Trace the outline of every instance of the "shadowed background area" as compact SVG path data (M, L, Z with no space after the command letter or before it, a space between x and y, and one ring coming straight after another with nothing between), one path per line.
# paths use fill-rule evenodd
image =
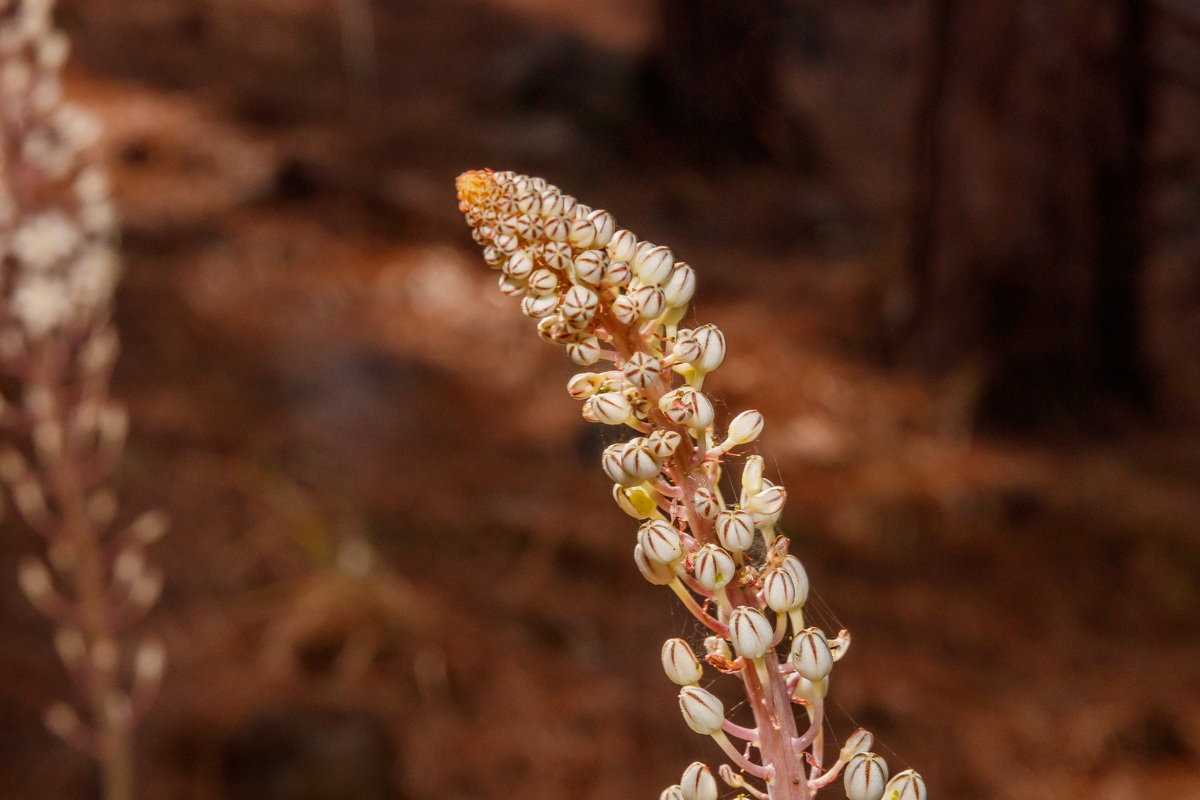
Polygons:
M100 113L123 229L124 274L115 316L124 344L114 392L129 405L133 433L117 479L128 509L165 508L175 527L152 551L168 581L148 626L168 643L164 693L138 733L144 798L347 800L654 797L694 759L720 764L718 749L686 728L658 659L664 638L700 632L632 563L634 523L613 506L598 460L609 433L585 422L563 388L573 369L497 289L454 203L454 176L488 166L539 175L696 267L695 317L725 330L730 355L708 382L723 419L752 406L767 417L760 450L791 496L782 524L814 582L813 624L852 630L855 644L833 678L832 738L867 725L893 769L918 768L938 798L1162 800L1200 794L1200 141L1200 7L1183 0L767 0L591 0L61 0L57 18L74 42L66 91ZM8 579L0 579L0 782L28 800L95 797L95 768L41 729L42 709L70 691L43 622ZM36 537L10 518L0 539L0 576L11 576Z

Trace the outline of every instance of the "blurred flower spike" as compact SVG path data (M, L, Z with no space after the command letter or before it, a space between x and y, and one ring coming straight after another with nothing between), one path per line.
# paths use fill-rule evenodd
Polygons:
M154 512L140 516L122 529L109 530L120 509L107 478L123 452L128 423L124 409L108 396L119 341L110 321L113 293L119 274L116 252L117 222L98 146L102 126L90 114L63 99L61 70L69 52L68 40L52 23L53 0L0 0L0 293L0 372L6 379L0 421L6 440L0 450L0 478L9 488L15 510L45 541L46 557L30 556L22 561L17 581L31 603L55 624L54 645L81 698L78 706L57 701L43 717L50 731L99 761L105 800L130 800L134 795L133 729L157 695L167 662L163 645L151 637L129 644L121 633L145 616L161 594L163 575L147 560L145 550L167 528L164 516Z
M663 650L664 671L680 689L680 709L689 728L716 741L732 763L717 770L726 784L758 798L806 800L831 783L861 751L858 745L843 749L835 763L824 764L824 701L833 664L845 653L850 639L845 630L833 637L804 624L803 607L809 594L807 573L775 530L787 500L787 491L764 478L759 456L738 457L732 452L758 439L765 425L761 413L744 410L719 435L712 401L703 391L704 377L720 367L726 355L726 338L716 326L682 327L695 287L695 272L665 247L644 241L618 226L610 212L589 207L539 178L485 170L466 172L457 179L459 205L490 268L498 270L500 291L517 299L543 340L563 347L574 363L591 369L571 378L567 391L582 402L585 420L634 429L635 438L606 450L601 465L621 509L643 522L633 549L636 566L651 583L668 586L712 635L705 643L708 663L740 683L756 726L747 729L725 718L723 704L711 691L696 685L703 673L686 641L670 639ZM845 786L856 797L871 797L885 789L886 763L875 754L858 758ZM709 800L717 795L711 770L697 762L663 796ZM905 798L924 800L924 784L914 771L886 785ZM742 462L740 495L727 497L718 479ZM861 730L850 737L857 743L871 738Z

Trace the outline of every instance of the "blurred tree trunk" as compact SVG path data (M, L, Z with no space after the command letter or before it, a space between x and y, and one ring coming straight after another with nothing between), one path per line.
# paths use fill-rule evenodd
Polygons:
M899 352L937 372L971 365L982 369L981 422L1006 427L1043 427L1091 417L1115 400L1127 406L1148 399L1138 320L1143 243L1144 153L1148 117L1147 0L930 0L929 58L917 110L911 214L908 223L905 272L888 311Z
M785 0L658 0L659 29L648 60L646 106L651 119L673 140L717 161L761 156L774 149L778 140L788 135L779 116L778 33L787 9Z

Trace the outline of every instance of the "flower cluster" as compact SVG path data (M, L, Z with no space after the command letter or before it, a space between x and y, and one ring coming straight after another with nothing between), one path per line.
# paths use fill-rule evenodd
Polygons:
M727 352L724 336L716 326L681 327L695 288L694 270L665 247L637 239L604 210L590 208L541 179L506 172L470 171L457 178L458 202L504 293L516 297L544 340L562 346L580 367L605 366L573 376L567 387L589 421L631 428L635 436L604 450L601 466L612 482L616 504L640 523L633 555L637 567L650 583L668 586L711 634L703 643L703 661L685 639L668 639L661 653L667 677L679 686L680 709L689 728L714 739L737 769L723 764L717 772L725 783L757 798L804 800L842 774L849 800L926 800L925 783L912 769L888 779L887 763L869 750L874 737L861 728L846 741L833 764L825 766L823 742L824 702L833 665L846 652L851 638L845 630L833 636L804 623L809 577L776 528L787 498L786 490L765 477L763 459L755 454L741 459L739 495L727 498L720 485L721 474L733 466L735 449L754 441L763 429L763 416L753 409L736 415L718 437L714 404L702 390L705 376L720 366ZM721 699L701 685L706 667L740 679L756 725L748 729L727 719ZM683 773L681 781L663 792L662 800L716 800L719 788L709 767L697 761ZM804 731L797 726L797 710L803 711ZM740 750L729 737L745 742Z
M10 359L34 341L43 339L61 329L86 327L108 309L119 271L114 253L115 216L104 171L95 161L94 147L101 129L89 113L63 100L59 73L70 49L66 37L51 25L52 0L0 0L0 114L0 130L4 145L0 163L0 222L5 302L0 318L0 355Z
M109 321L113 291L119 272L115 250L116 221L98 148L99 125L89 114L61 99L60 72L69 50L67 39L52 25L53 0L0 0L0 375L6 378L0 402L0 427L7 442L0 450L0 480L8 486L17 514L45 540L45 556L27 556L19 566L18 581L27 598L55 624L54 645L81 697L81 704L55 703L44 716L50 730L100 762L105 800L131 800L133 793L133 730L158 692L165 665L164 647L152 638L126 650L122 634L153 607L162 588L162 573L147 561L146 548L166 531L163 515L151 512L110 533L121 508L107 480L123 449L128 425L125 410L108 396L119 340Z

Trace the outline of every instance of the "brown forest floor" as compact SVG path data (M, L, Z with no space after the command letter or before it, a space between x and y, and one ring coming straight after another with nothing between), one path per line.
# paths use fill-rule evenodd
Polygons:
M847 205L837 192L848 156L835 150L822 177L796 178L776 166L697 171L672 158L672 145L617 133L628 120L619 91L566 113L542 66L586 47L581 82L621 88L649 26L641 3L376 2L379 55L375 84L346 81L334 0L124 0L118 4L70 1L61 16L76 42L71 90L103 115L125 229L126 275L116 313L125 344L115 392L130 405L134 430L119 476L128 511L164 507L176 525L152 555L167 571L167 592L147 626L167 639L171 665L163 695L140 733L145 798L266 798L255 770L304 771L281 754L302 749L346 798L370 797L380 768L410 797L549 800L656 796L692 759L721 760L716 748L685 728L657 658L663 638L696 632L664 592L640 580L630 560L633 524L612 506L597 460L603 442L562 389L571 368L494 287L455 210L451 180L462 169L487 165L540 173L698 267L697 316L726 330L731 354L708 386L734 411L757 406L769 421L761 448L792 494L784 524L814 581L817 624L852 629L855 645L834 676L833 734L868 725L893 768L918 767L937 798L1140 800L1200 797L1200 434L1182 423L1146 425L1106 445L989 441L971 437L971 377L930 384L872 366L870 314L878 278L869 190ZM0 782L9 798L90 798L92 769L40 728L41 709L68 690L42 621L7 581L0 581ZM34 536L10 524L0 549L0 575L10 575ZM797 76L797 91L828 98L828 86ZM883 127L900 113L886 107L870 119ZM834 115L868 99L843 95ZM864 165L846 180L872 185Z

